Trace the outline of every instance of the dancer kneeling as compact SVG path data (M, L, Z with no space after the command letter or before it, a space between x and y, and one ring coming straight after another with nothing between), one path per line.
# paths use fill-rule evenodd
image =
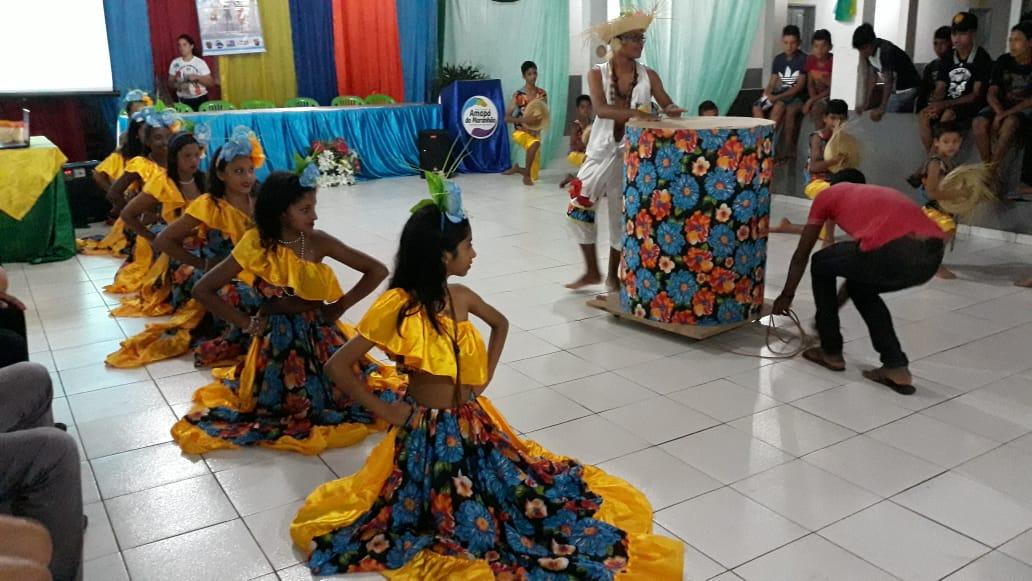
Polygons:
M247 349L251 339L241 329L222 319L211 317L197 299L191 298L192 289L203 275L231 253L234 247L252 226L251 209L256 169L265 164L261 148L246 134L230 140L216 152L209 173L210 192L191 202L183 216L173 222L158 235L154 245L171 260L170 304L175 310L169 322L149 324L144 331L122 342L120 349L107 357L106 362L113 367L134 367L181 355L193 348L196 368L235 364ZM251 316L257 312L260 302L252 287L253 277L244 271L239 278L220 288L218 293L221 299Z
M162 184L166 176L169 142L171 132L163 117L149 107L136 112L128 131L141 137L143 145L139 155L128 160L121 176L108 189L107 198L119 216L108 235L96 243L88 242L83 246L84 253L99 253L110 252L117 256L124 253L127 257L116 273L113 282L103 289L107 292L121 294L135 292L139 289L156 255L147 239L139 240L138 232L157 227L156 223L160 221L160 215L154 212L141 213L132 217L137 223L135 229L122 214L129 203L145 189L153 191Z
M465 276L475 258L469 221L462 210L457 189L451 183L417 206L402 232L395 271L389 288L361 319L358 334L327 363L327 372L359 401L395 426L355 475L321 485L308 498L290 527L294 543L309 554L308 565L316 575L386 570L390 579L611 579L615 577L653 580L682 578L683 544L651 535L652 509L643 495L628 484L597 469L548 452L534 442L521 440L483 395L500 359L508 327L505 317L469 289L446 283L449 276ZM386 351L411 376L405 401L388 403L375 399L348 371L374 346ZM487 348L468 316L478 316L492 328Z
M324 373L323 365L354 333L337 320L348 308L372 292L388 274L385 265L314 227L318 169L309 163L301 176L284 172L272 173L261 187L253 212L257 228L247 232L229 256L197 282L192 293L213 315L241 328L252 337L247 355L228 376L195 392L193 410L172 428L173 437L185 452L196 453L253 444L310 454L355 443L385 425L351 398ZM394 402L403 383L392 367L382 367L371 358L365 358L346 372L377 397ZM217 291L241 276L254 276L254 289L263 302L259 315L250 317L219 296ZM361 278L345 295L325 258L331 258L363 274Z

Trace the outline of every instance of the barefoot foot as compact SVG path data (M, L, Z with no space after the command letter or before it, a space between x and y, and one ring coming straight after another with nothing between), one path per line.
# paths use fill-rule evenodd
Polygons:
M522 169L519 165L514 165L507 169L502 172L503 175L514 175L518 173L521 173Z
M945 267L940 267L936 273L935 277L942 279L952 280L957 278L957 276L954 272L949 269Z
M620 280L616 278L607 278L605 285L607 290L610 292L615 292L619 290L620 286Z

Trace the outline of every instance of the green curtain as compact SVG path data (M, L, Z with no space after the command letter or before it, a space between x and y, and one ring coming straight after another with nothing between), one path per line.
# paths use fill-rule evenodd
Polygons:
M262 0L258 4L267 52L261 53L219 56L219 69L222 97L238 105L244 101L254 99L270 100L281 106L288 100L297 96L297 88L289 0ZM331 76L333 71L326 71Z
M550 125L542 136L541 161L546 168L562 143L566 119L569 79L569 2L557 0L523 0L511 3L488 0L446 0L445 25L439 34L443 39L443 63L470 63L478 66L490 78L500 79L507 99L523 84L520 68L523 61L532 59L538 66L538 85L547 92L551 116ZM514 146L514 159L522 159L523 149Z
M678 0L660 4L661 10L648 31L643 62L658 73L667 91L675 102L691 115L695 114L699 103L705 100L713 100L724 115L740 91L753 38L761 16L764 0ZM650 10L656 5L655 0L621 0L621 8Z

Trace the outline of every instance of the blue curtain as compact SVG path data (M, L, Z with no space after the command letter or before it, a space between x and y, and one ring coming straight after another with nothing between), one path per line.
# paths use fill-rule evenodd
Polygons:
M144 89L153 94L155 77L153 69L149 22L146 3L138 0L104 0L104 5L113 78L115 89L124 95L129 89Z
M570 38L568 2L557 0L524 0L508 3L480 0L447 0L443 61L447 63L472 63L489 77L501 80L505 98L510 101L514 92L524 85L521 73L521 62L532 59L538 66L538 86L547 92L551 115L550 126L542 133L541 166L546 169L563 143L568 102ZM513 160L523 161L524 150L517 146L511 148Z
M322 105L328 105L337 94L336 65L334 55L333 21L332 0L289 0L290 17L292 30L294 60L297 83L297 92L299 96L314 98Z
M659 3L660 11L648 32L643 62L657 71L670 97L691 115L695 114L699 103L705 100L713 100L724 115L740 90L755 31L760 19L764 0L678 0L674 2ZM656 6L655 0L621 0L621 7L649 10Z
M410 102L424 102L428 100L431 86L436 75L438 38L438 0L396 0L396 6L405 91L405 101Z
M119 97L109 97L95 98L107 127L115 127L121 108L121 97L131 89L144 89L154 96L155 78L153 67L149 22L146 2L135 0L104 0L104 8L114 89L119 92Z

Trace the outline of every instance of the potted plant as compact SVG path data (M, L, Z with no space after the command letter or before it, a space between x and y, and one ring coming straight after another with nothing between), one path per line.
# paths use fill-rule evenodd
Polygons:
M463 64L458 64L444 63L438 70L437 78L434 80L432 97L435 102L438 98L441 91L450 84L457 81L474 80L483 80L488 77L481 71L477 65L467 63Z

